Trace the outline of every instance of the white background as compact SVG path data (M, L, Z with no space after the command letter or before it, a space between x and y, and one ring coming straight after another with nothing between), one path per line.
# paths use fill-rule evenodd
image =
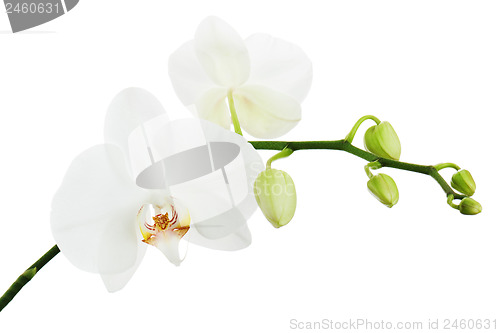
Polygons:
M500 327L500 297L498 185L498 113L500 109L500 4L496 1L224 1L82 0L72 11L58 19L24 33L11 34L6 14L0 13L0 193L0 289L6 290L18 275L54 244L49 225L51 199L72 159L88 147L101 143L105 111L113 96L124 87L137 86L148 89L160 99L173 118L190 116L173 92L167 73L167 57L193 35L200 20L214 14L225 20L245 37L255 32L265 32L300 45L314 62L314 84L303 106L303 120L282 139L297 140L342 139L361 115L373 114L392 123L402 141L402 161L424 164L452 161L471 171L477 183L476 199L484 206L482 215L464 216L447 206L443 192L430 177L391 169L382 171L394 177L400 192L400 202L389 210L368 194L362 159L337 151L301 151L273 165L290 173L296 184L299 201L295 217L288 226L275 230L258 211L249 222L254 241L249 248L232 254L191 246L186 261L176 269L158 251L150 248L141 267L123 291L108 295L99 277L76 269L61 254L51 261L0 314L0 332L31 332L40 328L56 332L129 332L143 330L158 332L292 332L290 320L306 321L364 319L375 321L423 321L426 326L428 319L496 319ZM354 144L362 146L360 134ZM453 172L442 172L448 179Z

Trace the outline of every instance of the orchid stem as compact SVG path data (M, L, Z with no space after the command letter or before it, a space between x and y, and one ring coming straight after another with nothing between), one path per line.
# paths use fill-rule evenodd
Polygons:
M371 169L375 170L381 168L382 166L378 161L374 161L369 163L364 167L366 175L367 175L370 180L373 176L372 172L369 170Z
M328 141L304 141L300 142L294 141L250 141L256 150L282 150L287 148L293 151L302 150L314 150L318 149L325 150L339 150L344 151L370 162L378 161L382 167L387 167L409 171L428 175L435 179L445 193L448 198L450 195L455 199L462 199L466 197L455 192L442 177L434 166L430 165L422 165L402 162L390 159L382 158L374 154L358 148L354 146L344 138L344 140Z
M293 150L286 147L282 150L282 151L273 156L267 161L266 165L266 169L270 169L271 167L271 163L275 161L276 160L290 156L293 152Z
M0 313L9 303L28 282L39 272L41 268L57 255L60 251L57 245L55 245L38 260L17 278L16 280L3 295L0 299Z
M380 124L381 121L376 117L372 115L367 115L362 117L361 117L355 124L345 139L347 142L352 143L352 142L357 131L361 124L365 121L369 119L373 120L377 125Z
M234 131L238 134L243 136L240 125L237 115L234 103L234 99L231 90L229 90L227 95L228 99L228 102L230 110L232 122L234 127Z
M459 208L459 206L453 203L454 198L452 194L448 195L447 201L448 205L449 205L453 208L458 210Z
M438 171L439 171L445 168L452 168L458 171L460 170L460 167L457 165L453 163L442 163L434 165L434 168Z

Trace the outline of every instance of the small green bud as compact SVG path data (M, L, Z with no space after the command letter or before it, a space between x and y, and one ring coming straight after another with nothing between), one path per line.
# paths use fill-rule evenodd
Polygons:
M389 176L381 173L370 178L367 184L369 190L379 201L385 205L390 208L398 202L399 198L399 194L397 186L393 179Z
M273 169L267 169L259 174L254 184L254 192L256 200L263 213L271 224L276 228L282 227L290 222L294 215L296 207L296 192L294 183L291 177L284 171Z
M370 127L366 132L364 138L364 144L366 149L371 152L381 157L395 160L399 160L401 153L401 147L399 139L395 131L389 122L384 121L377 125Z
M467 197L463 199L462 200L458 206L459 211L463 214L466 215L474 215L478 214L482 211L482 207L479 202L471 198Z
M476 188L476 184L469 171L463 169L460 170L452 176L451 185L454 189L467 196L472 196L475 192Z

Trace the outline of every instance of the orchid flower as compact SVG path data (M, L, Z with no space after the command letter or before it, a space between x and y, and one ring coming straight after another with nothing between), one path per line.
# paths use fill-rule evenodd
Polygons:
M274 138L285 134L295 126L301 118L301 103L308 93L312 78L312 64L304 52L297 46L286 41L261 33L255 34L243 40L233 28L219 18L207 17L197 28L194 39L184 44L169 57L169 73L174 88L181 101L187 106L194 106L199 117L229 128L232 120L235 130L239 133L239 123L252 136L262 138Z
M155 246L176 266L182 261L179 249L181 239L210 248L221 250L237 250L250 245L251 238L246 222L257 206L253 193L253 182L263 167L260 156L243 137L204 120L190 119L170 121L158 100L147 91L137 88L129 88L118 94L110 105L105 121L105 143L86 150L72 162L62 183L53 200L51 219L52 232L62 253L78 268L100 274L108 291L116 291L124 287L139 266L148 244Z

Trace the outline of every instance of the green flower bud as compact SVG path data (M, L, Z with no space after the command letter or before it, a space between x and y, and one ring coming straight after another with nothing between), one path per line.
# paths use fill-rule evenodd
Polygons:
M278 228L288 224L294 215L296 207L296 192L294 183L291 177L284 171L273 169L267 169L259 174L254 184L254 189L255 197L259 206L270 223L276 228Z
M467 196L472 196L475 192L476 188L476 184L469 171L463 169L460 170L452 176L451 185L454 189Z
M397 186L393 179L389 176L381 173L370 178L367 184L369 190L379 201L385 205L390 208L398 202L399 198L399 194Z
M399 160L401 153L401 147L399 139L395 131L389 122L384 121L377 125L370 127L366 132L364 138L364 144L366 149L371 152L381 157L395 160Z
M466 215L474 215L478 214L482 211L482 207L479 202L471 198L467 197L463 199L462 200L458 206L459 211L463 214Z

